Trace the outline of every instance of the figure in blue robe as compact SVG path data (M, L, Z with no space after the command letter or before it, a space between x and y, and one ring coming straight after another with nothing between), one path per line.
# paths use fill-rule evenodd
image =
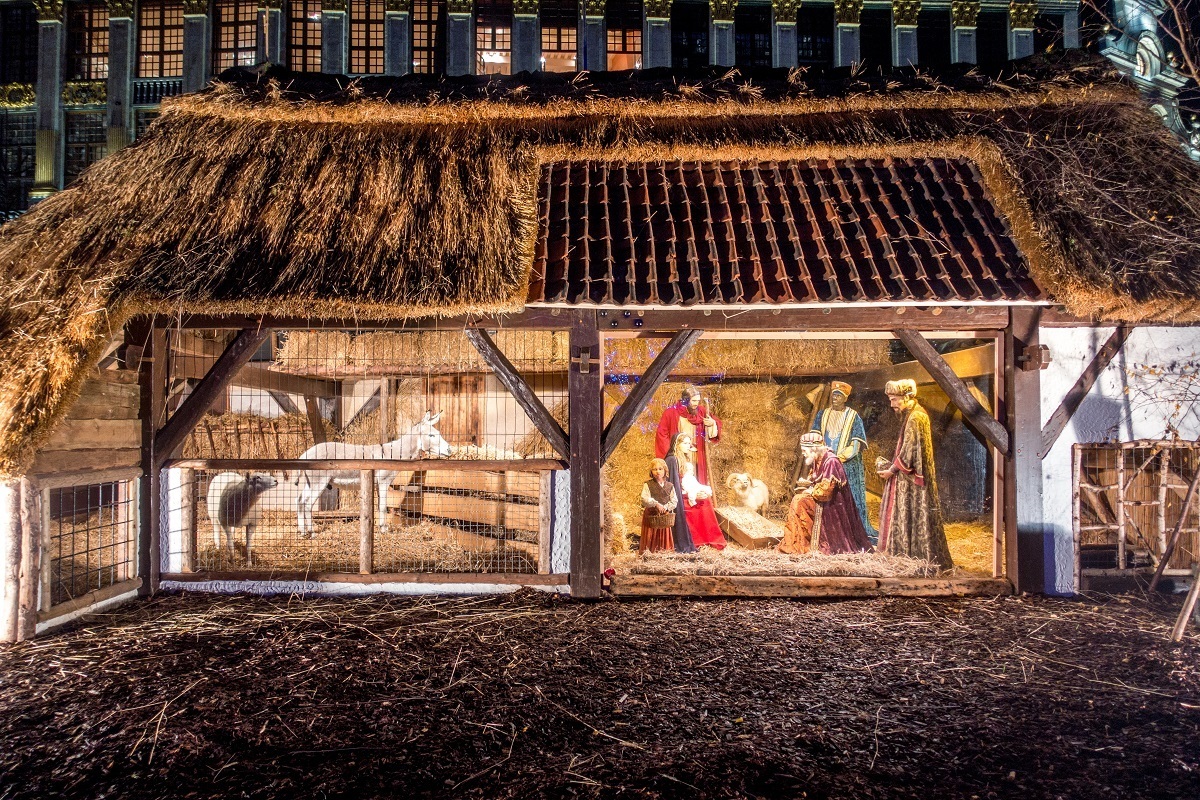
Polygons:
M878 533L869 520L866 503L865 476L862 454L867 444L864 425L859 415L846 405L852 387L843 381L832 381L831 406L818 412L812 429L821 434L827 447L842 461L855 506L869 539L873 545L878 543Z

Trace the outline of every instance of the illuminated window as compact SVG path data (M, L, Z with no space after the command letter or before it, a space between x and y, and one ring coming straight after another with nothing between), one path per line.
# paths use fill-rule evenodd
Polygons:
M179 77L183 72L183 4L177 0L143 0L138 7L138 47L137 78L149 78Z
M412 23L413 73L444 73L446 51L444 18L445 10L444 0L413 0Z
M511 74L512 0L478 0L476 7L476 32L477 74Z
M642 0L610 0L606 5L605 18L607 32L608 70L636 69L641 67L643 5Z
M216 0L213 7L213 69L215 73L238 66L253 66L257 60L258 18L258 0Z
M578 4L570 0L543 0L541 7L542 68L547 72L576 71L577 34L578 22Z
M350 74L380 74L384 72L384 30L385 8L383 0L351 0L349 7L350 31Z
M289 65L292 70L307 72L320 72L322 67L321 53L322 43L322 17L320 0L292 0L288 6L289 20Z
M67 25L68 45L68 57L67 80L80 81L108 79L109 24L107 7L100 3L74 3L69 8Z

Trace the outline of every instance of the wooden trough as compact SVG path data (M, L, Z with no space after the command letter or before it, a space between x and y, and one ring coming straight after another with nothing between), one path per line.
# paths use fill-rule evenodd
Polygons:
M541 515L540 505L542 482L539 473L519 472L470 472L434 470L414 473L405 488L389 488L387 505L389 512L398 515L417 515L441 520L493 527L497 529L540 533Z
M772 547L780 543L785 535L783 527L755 512L743 507L731 506L722 506L715 509L719 524L723 532L740 545L748 549L756 549Z

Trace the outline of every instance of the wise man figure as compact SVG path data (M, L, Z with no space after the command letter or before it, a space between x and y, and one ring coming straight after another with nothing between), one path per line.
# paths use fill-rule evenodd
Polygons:
M711 486L708 464L707 443L719 440L721 428L721 422L710 415L707 404L703 402L699 390L692 385L684 385L679 401L665 409L658 424L655 441L655 457L664 458L670 453L673 438L678 434L690 436L695 449L693 457L696 470L696 478L700 484Z
M881 504L879 550L887 554L929 560L943 569L954 567L945 534L938 493L930 421L927 413L917 401L916 381L905 379L886 383L885 389L891 408L902 418L901 431L892 460L878 459L876 466L878 474L885 482Z
M844 381L832 381L831 386L830 407L819 411L811 428L822 435L825 444L843 464L855 506L868 537L874 543L877 539L877 533L869 519L866 501L865 474L862 455L867 445L864 423L858 413L846 404L853 387Z
M801 450L807 472L798 482L785 525L786 534L778 548L781 552L793 554L806 553L836 554L841 553L870 552L872 548L854 504L842 462L825 444L820 432L812 431L801 436Z

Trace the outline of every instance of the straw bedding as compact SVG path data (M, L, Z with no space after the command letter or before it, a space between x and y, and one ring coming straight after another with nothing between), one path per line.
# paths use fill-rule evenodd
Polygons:
M787 555L771 549L748 550L731 543L721 552L706 548L691 554L664 553L624 554L611 556L611 566L619 572L635 574L735 576L770 576L774 575L803 576L903 577L926 578L938 575L938 568L929 562L907 558L864 553L828 555Z
M1042 289L1073 313L1127 321L1200 319L1195 289L1200 258L1200 172L1133 89L1119 85L1107 65L1072 53L1061 64L1031 61L999 79L958 71L938 80L922 74L772 73L752 81L733 71L681 76L658 72L503 80L339 82L332 77L242 72L207 92L170 101L146 135L0 231L0 475L21 474L77 392L87 369L132 315L150 312L242 313L367 320L519 310L527 289L536 229L536 176L540 162L557 158L729 157L787 158L958 155L975 161Z

